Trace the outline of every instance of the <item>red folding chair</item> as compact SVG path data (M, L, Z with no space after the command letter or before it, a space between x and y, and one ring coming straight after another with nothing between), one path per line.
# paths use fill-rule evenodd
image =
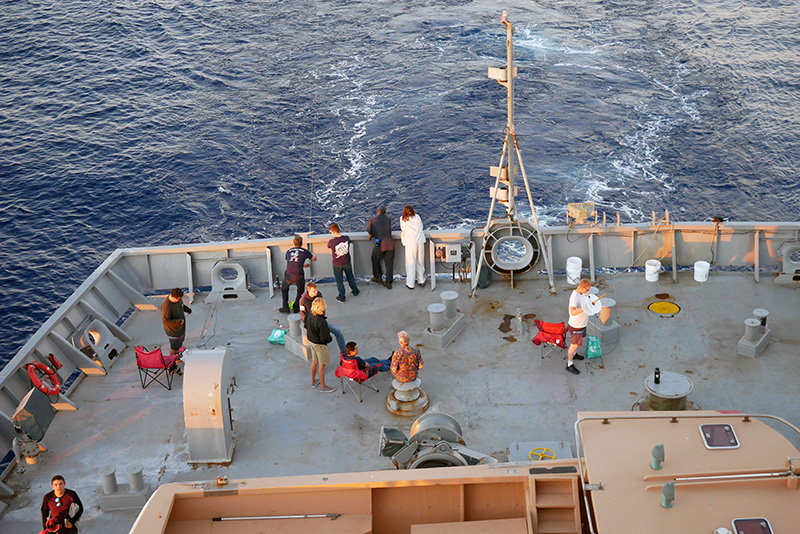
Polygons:
M357 360L353 359L347 359L340 355L340 363L335 372L335 376L339 379L342 385L342 393L346 394L346 386L362 403L368 389L377 393L379 391L372 383L372 379L376 374L369 376L366 370L358 369Z
M137 365L143 390L154 381L157 382L170 391L174 374L182 374L176 363L184 349L182 348L177 355L163 355L160 347L147 352L143 346L136 346L135 349Z
M543 358L558 349L562 350L566 349L566 328L564 323L550 323L535 319L534 323L539 332L536 335L532 340L534 344L541 347L541 357Z

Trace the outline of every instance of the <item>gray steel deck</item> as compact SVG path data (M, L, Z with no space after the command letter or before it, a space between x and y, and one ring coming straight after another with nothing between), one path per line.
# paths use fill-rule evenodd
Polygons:
M337 303L333 283L320 286L329 303L329 320L341 326L348 340L358 341L362 356L387 357L396 346L396 332L406 329L417 346L428 323L426 308L444 290L459 291L459 309L468 316L465 330L443 351L420 345L425 364L420 376L433 410L452 414L461 424L469 448L503 457L510 442L573 440L573 424L577 411L630 409L644 394L644 379L657 367L687 375L695 385L689 399L702 408L774 414L800 425L800 407L794 400L800 373L800 289L776 286L766 275L757 285L750 274L714 273L701 285L688 273L679 273L677 284L663 272L659 283L646 283L643 274L604 275L597 285L617 301L616 316L621 326L619 343L604 348L603 361L577 362L581 376L566 373L562 353L540 358L540 350L530 342L536 329L528 319L528 333L513 340L500 328L505 315L530 314L547 321L564 321L569 293L562 276L558 295L550 296L546 280L521 281L514 290L499 280L470 300L468 286L440 280L435 292L429 286L409 292L399 280L392 290L362 282L362 295ZM80 495L87 509L79 524L83 533L128 532L138 512L101 512L98 506L99 466L116 465L120 482L129 463L143 465L146 484L206 480L222 475L232 478L390 469L389 460L377 455L380 425L409 430L413 420L392 416L383 405L391 386L389 376L377 376L380 393L369 393L363 403L340 391L324 394L310 388L308 364L285 348L266 342L277 318L286 325L286 316L278 313L279 299L261 290L256 300L205 305L199 294L188 322L187 347L229 347L239 388L233 396L236 444L231 466L190 468L183 420L182 377L176 377L172 392L156 385L140 388L132 345L167 347L158 312L136 312L123 327L134 339L107 376L87 376L70 398L80 409L57 416L44 441L49 449L24 475L11 475L5 482L18 493L0 521L0 531L7 534L38 532L40 525L39 507L52 475L60 472ZM773 338L757 359L736 355L736 345L754 308L767 308ZM674 318L660 318L645 309L657 293L667 293L682 309ZM332 362L327 373L329 385L337 385Z

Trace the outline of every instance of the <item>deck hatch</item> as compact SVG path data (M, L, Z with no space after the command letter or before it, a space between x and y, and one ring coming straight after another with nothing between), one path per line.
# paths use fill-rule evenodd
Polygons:
M769 522L766 518L748 518L744 519L734 519L732 523L734 534L773 534L773 531Z
M734 449L740 446L734 430L732 426L728 424L705 424L700 426L699 429L705 445L709 449Z
M680 312L680 307L673 302L665 301L656 301L647 306L649 310L663 317L671 317L675 315Z

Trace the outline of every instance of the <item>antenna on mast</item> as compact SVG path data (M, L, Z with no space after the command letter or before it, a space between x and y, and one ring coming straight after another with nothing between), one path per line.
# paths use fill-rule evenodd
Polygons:
M488 78L496 80L507 89L507 122L503 147L498 167L490 167L490 175L496 178L494 187L490 188L491 204L483 237L484 260L491 269L501 274L510 276L513 288L515 275L520 275L531 269L543 255L551 292L555 294L555 284L546 242L540 228L514 126L514 79L517 75L517 68L514 64L514 25L509 21L507 12L503 11L501 21L506 29L507 60L504 68L488 68ZM532 214L532 222L519 220L515 198L519 188L514 184L518 169L522 176ZM522 257L504 257L504 248L514 248L515 243L526 248ZM496 202L505 207L505 219L492 219ZM473 293L477 285L477 276L473 284ZM476 275L480 274L481 262ZM533 233L527 229L532 226Z

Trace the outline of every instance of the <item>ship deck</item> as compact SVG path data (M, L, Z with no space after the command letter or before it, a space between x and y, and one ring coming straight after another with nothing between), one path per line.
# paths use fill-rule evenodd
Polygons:
M553 322L565 320L569 292L562 278L556 295L549 294L546 280L520 281L514 289L497 280L470 300L468 285L440 279L434 292L429 285L409 292L398 279L392 291L362 281L362 294L337 303L335 284L319 285L329 304L328 319L342 328L347 339L359 342L360 356L385 358L397 347L396 332L406 329L423 354L422 387L432 401L429 410L448 413L460 422L467 447L505 459L513 442L565 441L575 447L573 426L577 412L628 410L645 396L645 381L655 367L687 376L695 386L688 398L694 406L707 410L735 410L776 415L800 425L800 406L791 400L799 377L798 289L776 286L766 277L756 284L751 274L713 272L706 283L695 282L691 272L680 273L676 284L665 272L658 283L647 283L642 274L603 275L598 282L599 291L616 300L615 315L620 327L619 341L604 347L604 358L577 363L582 374L575 376L565 371L565 350L543 357L530 340L535 333L532 317ZM83 499L86 510L79 524L83 533L128 532L139 511L102 512L99 507L100 467L113 465L122 484L128 465L139 464L150 487L169 482L315 474L393 469L388 459L377 454L381 426L398 428L408 434L414 419L389 414L383 401L391 389L388 372L375 378L381 393L369 392L362 404L351 393L323 393L310 387L309 363L283 347L266 341L277 320L286 325L286 316L279 313L279 294L270 299L267 291L257 291L255 300L203 304L205 294L196 294L185 345L190 348L228 347L238 387L231 398L236 438L233 460L229 466L191 466L183 417L181 376L176 376L171 392L155 383L142 390L138 378L133 345L167 347L158 311L136 311L122 327L134 338L106 376L86 376L70 398L79 409L58 414L44 439L48 451L22 475L12 475L6 481L17 493L0 522L0 531L10 534L39 531L41 496L48 491L51 476L60 472ZM466 327L444 350L421 345L428 322L427 305L436 302L445 289L459 292L458 310L466 316ZM757 359L735 354L744 331L744 322L756 307L768 309L771 339ZM646 308L658 295L681 306L674 317L659 317ZM527 333L515 335L508 321L519 309L526 318ZM326 371L329 385L338 386L334 360Z

